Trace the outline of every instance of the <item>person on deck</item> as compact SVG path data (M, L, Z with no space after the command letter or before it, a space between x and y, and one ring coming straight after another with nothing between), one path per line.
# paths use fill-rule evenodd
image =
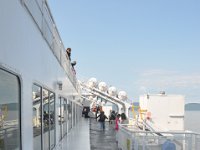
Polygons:
M68 57L71 62L71 48L67 48L66 51L66 57Z
M115 124L116 138L116 143L118 144L119 137L118 132L119 128L120 116L122 115L118 114L117 115L115 120Z
M111 125L113 121L114 122L116 118L116 114L114 110L112 111L111 109L111 113L109 118L109 122Z
M99 118L100 125L101 129L105 130L105 120L108 119L106 115L105 116L104 111L101 111L99 116L96 117Z
M97 122L98 111L99 113L100 109L98 105L96 107L95 116Z
M73 73L76 75L76 72L74 66L76 65L76 61L73 61L71 64Z
M128 121L126 116L125 113L122 113L121 116L121 124L128 124Z
M119 129L119 124L120 120L119 120L121 115L119 114L117 114L117 116L115 120L115 130L118 131Z

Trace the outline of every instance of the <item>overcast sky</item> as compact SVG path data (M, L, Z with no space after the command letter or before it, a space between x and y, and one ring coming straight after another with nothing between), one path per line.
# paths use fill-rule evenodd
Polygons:
M92 77L98 78L96 80L106 82L108 86L115 86L119 91L123 90L127 92L128 96L131 101L138 101L139 95L147 93L159 93L159 91L166 91L167 94L181 94L186 96L186 102L200 102L200 1L186 0L131 0L48 0L49 4L57 26L65 47L72 47L72 59L77 61L76 69L78 80L86 80Z

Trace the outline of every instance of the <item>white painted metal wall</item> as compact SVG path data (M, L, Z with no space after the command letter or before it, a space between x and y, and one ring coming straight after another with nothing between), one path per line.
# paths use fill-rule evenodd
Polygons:
M25 150L32 149L33 145L33 141L32 116L33 113L32 108L32 87L33 83L37 83L46 88L56 93L56 107L58 104L60 95L71 100L75 100L71 97L78 95L77 86L75 83L76 79L72 83L74 75L70 71L70 66L61 67L65 61L61 64L55 56L48 42L44 37L45 35L39 30L37 25L21 0L0 0L0 44L1 42L0 51L0 67L5 69L11 71L19 76L21 80L22 95L21 110L21 114L22 144L22 148ZM57 85L58 81L62 83L62 90L59 90ZM58 134L56 138L56 144L59 140ZM33 10L37 16L38 11L34 9ZM43 2L40 0L37 2Z
M184 130L184 97L180 95L163 95L159 94L157 95L153 95L149 94L151 95L146 95L140 96L140 105L141 109L146 110L151 113L151 122L162 129L167 130Z

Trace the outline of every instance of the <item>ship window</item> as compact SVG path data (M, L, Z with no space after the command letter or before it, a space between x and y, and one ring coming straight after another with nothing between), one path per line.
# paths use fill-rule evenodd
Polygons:
M55 94L45 89L43 89L43 136L44 150L46 150L53 149L55 146Z
M50 117L49 115L50 120L49 124L50 128L49 127L50 133L50 149L53 149L55 146L55 132L56 134L55 125L55 94L51 92L50 91L49 100L50 98L49 105L49 113Z
M62 128L63 134L62 132L63 136L62 134L63 138L67 133L67 100L65 99L61 99L63 100L62 105L62 115L63 117Z
M49 106L49 91L45 89L43 89L43 136L44 150L49 150L50 136L49 128L50 126L49 127L50 123Z
M73 103L73 126L75 126L76 118L76 105L77 104Z
M58 117L57 115L58 119L58 130L57 128L58 133L57 131L56 133L59 138L60 141L62 138L61 133L62 135L61 126L61 117L62 119L61 114L61 97L59 97L59 103L56 103L57 113Z
M78 123L79 115L78 117L79 113L79 107L80 106L76 105L76 123Z
M33 134L34 138L33 142L34 150L41 150L42 148L42 137L41 135L42 127L41 112L42 111L41 108L42 101L41 103L42 96L41 92L42 88L40 86L34 85L33 84L32 91L33 107Z
M59 118L58 120L60 133L59 135L60 141L67 133L67 122L68 114L67 103L67 99L60 97L60 105L58 109L59 112L57 113L59 114L58 118Z
M34 144L34 150L41 150L42 148L45 150L53 149L55 146L55 94L52 92L39 86L34 84L33 87L33 120Z
M17 150L21 149L21 145L20 126L20 83L18 77L10 73L0 69L0 149L13 149Z
M80 109L81 109L79 105L76 105L76 122L78 123L81 116L80 117L81 111Z
M72 102L68 100L68 129L69 131L72 127Z

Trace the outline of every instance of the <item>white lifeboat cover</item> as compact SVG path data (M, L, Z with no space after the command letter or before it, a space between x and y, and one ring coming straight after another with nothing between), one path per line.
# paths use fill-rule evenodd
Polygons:
M117 95L117 91L116 87L113 86L108 89L108 94L111 96L116 96Z
M105 82L100 82L98 86L99 90L103 92L106 92L107 90L107 86Z
M95 78L90 78L88 82L88 86L91 88L93 88L97 86L97 79Z
M123 101L127 100L127 93L124 91L120 91L118 94L118 98Z

